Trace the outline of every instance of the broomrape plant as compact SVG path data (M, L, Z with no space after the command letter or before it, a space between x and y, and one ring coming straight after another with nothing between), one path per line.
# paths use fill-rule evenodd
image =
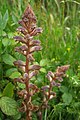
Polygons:
M17 92L19 96L22 100L22 104L20 109L19 107L19 111L22 112L26 113L26 120L32 120L32 113L35 112L37 113L37 116L39 120L42 120L42 113L43 109L47 109L49 107L48 105L48 101L56 96L56 93L52 90L55 86L59 87L61 82L64 80L61 78L65 76L66 69L67 71L69 67L69 65L65 65L57 68L56 71L56 72L49 71L47 75L46 76L49 81L49 84L40 88L39 88L34 84L31 81L32 77L37 75L41 67L38 65L34 64L35 59L34 58L33 53L36 51L40 51L42 49L41 44L42 43L38 40L34 40L34 36L36 36L43 32L41 27L37 27L36 22L37 24L37 20L35 15L30 5L29 4L25 11L23 15L21 21L20 19L19 23L21 26L16 30L20 32L19 36L15 36L14 38L16 41L21 43L21 46L15 48L16 51L22 54L26 57L26 59L25 64L22 60L14 61L14 65L22 69L23 73L22 77L13 79L15 82L19 82L26 85L25 89L21 90L20 90ZM40 92L42 95L42 100L40 105L36 105L32 103L32 98L35 94L39 94Z

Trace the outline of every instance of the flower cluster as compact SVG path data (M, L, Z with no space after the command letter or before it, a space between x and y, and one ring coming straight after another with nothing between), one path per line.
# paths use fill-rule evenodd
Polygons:
M30 79L34 76L38 74L38 70L39 71L41 67L38 65L34 65L33 63L35 60L33 56L33 53L36 51L40 51L41 49L41 44L40 46L41 42L38 40L34 40L33 37L41 33L42 33L42 28L36 26L36 21L37 23L36 17L30 5L29 4L23 15L21 21L20 19L19 23L21 26L16 30L19 32L20 36L15 36L14 39L18 42L22 43L21 46L15 48L15 52L16 51L22 54L26 57L26 62L24 63L23 61L19 60L15 61L14 64L16 66L22 69L24 73L23 76L24 77L19 78L15 78L14 80L15 82L19 82L25 84L26 86L27 87L23 90L18 91L18 94L20 98L23 98L22 107L21 106L20 111L26 112L27 116L26 114L27 118L25 119L30 120L31 118L31 110L32 112L35 108L36 107L32 105L31 100L31 96L32 96L39 91L39 90L36 85L35 85L31 83L30 84Z
M63 77L67 76L66 75L65 72L68 70L70 65L66 65L59 67L55 70L57 71L53 73L52 70L51 72L50 70L46 76L49 81L49 85L43 86L41 87L41 91L43 95L43 100L41 106L39 106L39 115L38 113L39 117L40 119L42 115L42 110L48 108L49 107L48 104L49 100L54 99L52 98L56 97L56 94L53 90L53 88L57 86L58 87L60 87L62 80L63 82Z
M52 98L56 96L56 92L55 94L52 90L52 88L56 86L59 87L60 87L62 80L63 82L63 77L65 77L65 72L69 69L69 65L66 65L59 67L55 70L57 71L53 73L52 71L49 71L46 77L47 77L50 83L50 85L48 86L43 87L42 89L46 96L47 96L46 100L52 99ZM48 89L48 90L46 93L45 90Z

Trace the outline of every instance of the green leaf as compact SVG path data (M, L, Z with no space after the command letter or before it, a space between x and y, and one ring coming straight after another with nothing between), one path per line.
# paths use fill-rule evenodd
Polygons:
M5 47L10 45L11 43L8 38L4 38L2 41L2 43Z
M6 75L7 77L11 76L12 73L18 70L15 68L11 68L6 71Z
M2 22L2 15L0 11L0 22Z
M5 87L6 85L7 83L8 85L9 81L8 79L2 79L4 80L0 80L0 89Z
M20 77L22 75L18 72L13 72L9 77L12 79Z
M11 55L6 53L7 54L5 54L1 57L3 57L3 62L9 65L10 65L14 66L13 62L17 60L12 56Z
M4 30L7 24L8 20L9 17L8 16L8 11L7 9L3 17L3 28Z
M42 59L40 62L40 66L46 66L48 64L48 60L46 59Z
M17 115L18 113L17 106L18 108L17 103L17 102L11 98L7 97L2 97L0 100L0 107L3 113L7 115L14 116L12 115Z
M2 15L0 11L0 28L2 31Z
M66 93L68 92L68 88L65 86L61 86L60 89L61 92Z
M3 96L12 97L13 97L14 91L14 86L11 82L7 84L3 91Z
M8 36L9 39L14 37L14 35L11 31L10 33L9 31Z
M35 83L38 87L40 87L44 85L44 76L40 74L41 75L38 75L36 80Z
M64 93L62 96L63 102L68 105L69 104L71 103L72 99L72 95L69 93Z
M1 30L0 28L0 36L6 36L6 32ZM0 40L1 40L1 39L0 38Z
M44 68L42 68L41 67L40 72L45 73L46 73L46 69Z
M19 88L24 89L25 89L26 86L24 85L26 84L20 83L19 82L17 83Z
M2 41L0 41L0 57L2 53L3 52L2 45ZM2 58L1 56L0 59L0 63L2 59ZM2 66L1 63L0 66ZM1 69L0 71L1 73Z
M21 118L21 114L19 112L17 115L13 116L13 119L15 120L19 120Z
M17 20L18 21L16 17L13 15L12 14L12 19L15 24L17 24Z
M0 91L0 97L2 97L2 93Z

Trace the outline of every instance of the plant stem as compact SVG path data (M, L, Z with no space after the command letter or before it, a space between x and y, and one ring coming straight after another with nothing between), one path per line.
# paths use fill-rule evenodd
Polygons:
M29 60L27 58L28 55L30 50L29 41L29 39L27 43L28 50L26 54L26 64L25 71L28 75L28 77L26 79L26 89L27 93L26 106L27 110L26 111L26 120L31 120L31 111L29 109L29 104L31 101L30 93L29 88Z

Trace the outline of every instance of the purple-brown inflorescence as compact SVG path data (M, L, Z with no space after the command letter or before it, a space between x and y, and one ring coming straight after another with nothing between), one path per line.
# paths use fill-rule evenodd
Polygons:
M33 54L35 51L39 51L41 50L40 41L38 40L34 40L33 37L41 33L42 33L42 28L36 26L36 21L37 23L36 17L30 5L28 5L28 6L24 13L22 18L19 22L19 23L21 26L16 30L20 32L21 36L16 36L13 38L17 41L22 43L22 45L18 47L15 48L15 52L16 51L22 54L26 57L26 62L24 63L23 61L19 60L14 62L14 65L22 69L24 73L22 78L15 78L14 80L15 82L19 82L25 84L26 86L26 88L24 90L20 91L18 91L18 95L23 98L22 108L20 108L20 111L26 112L26 120L31 120L31 113L34 109L34 107L31 102L31 96L33 96L33 94L34 94L39 91L39 90L36 85L30 83L30 79L34 76L38 74L38 72L41 67L38 65L33 65L33 61L35 61L34 56L33 58Z
M18 91L18 93L19 97L23 99L22 106L19 110L22 112L26 112L26 120L32 120L32 112L38 111L38 116L40 120L42 120L42 109L47 108L49 100L56 96L56 94L52 91L52 87L54 86L58 86L59 87L62 80L62 77L64 77L66 71L69 67L69 65L61 66L63 67L58 67L55 73L54 73L50 71L48 72L47 77L49 81L50 84L46 86L41 87L41 89L36 86L35 84L31 83L30 79L34 76L36 76L41 67L38 65L33 64L33 63L35 60L33 54L36 51L40 51L41 49L41 42L39 40L35 40L33 39L34 37L35 36L41 33L42 33L42 28L38 27L37 27L36 23L37 23L36 17L30 5L29 4L23 15L21 20L19 22L20 26L21 25L17 30L20 34L20 36L15 36L14 38L16 41L21 43L21 46L15 48L15 51L20 53L24 55L26 58L26 62L24 62L20 60L14 61L14 65L22 69L23 73L22 77L13 79L15 82L19 82L26 85L25 89L21 90ZM43 96L43 101L41 105L40 106L34 105L32 103L32 96L38 92L42 92ZM56 82L56 80L59 81L59 82Z
M46 97L47 102L48 100L53 98L54 96L55 98L56 93L53 92L52 89L54 86L60 87L62 80L63 82L63 77L65 77L65 72L69 69L69 65L65 65L60 67L59 67L55 70L57 71L53 73L52 71L49 71L46 77L47 77L50 83L51 84L47 87L48 91L46 94L47 98ZM45 91L44 86L43 88L44 93Z
M63 82L63 77L67 76L65 74L65 73L69 68L70 65L66 65L59 67L55 70L57 71L53 73L52 71L49 71L47 75L46 76L49 81L49 85L48 85L41 87L41 91L43 94L43 100L41 106L39 106L39 110L40 114L39 114L39 118L41 118L40 116L42 116L42 109L48 108L48 104L49 100L54 99L52 98L56 97L56 94L53 90L53 88L57 86L58 87L60 87L62 80ZM43 119L39 119L41 120Z

